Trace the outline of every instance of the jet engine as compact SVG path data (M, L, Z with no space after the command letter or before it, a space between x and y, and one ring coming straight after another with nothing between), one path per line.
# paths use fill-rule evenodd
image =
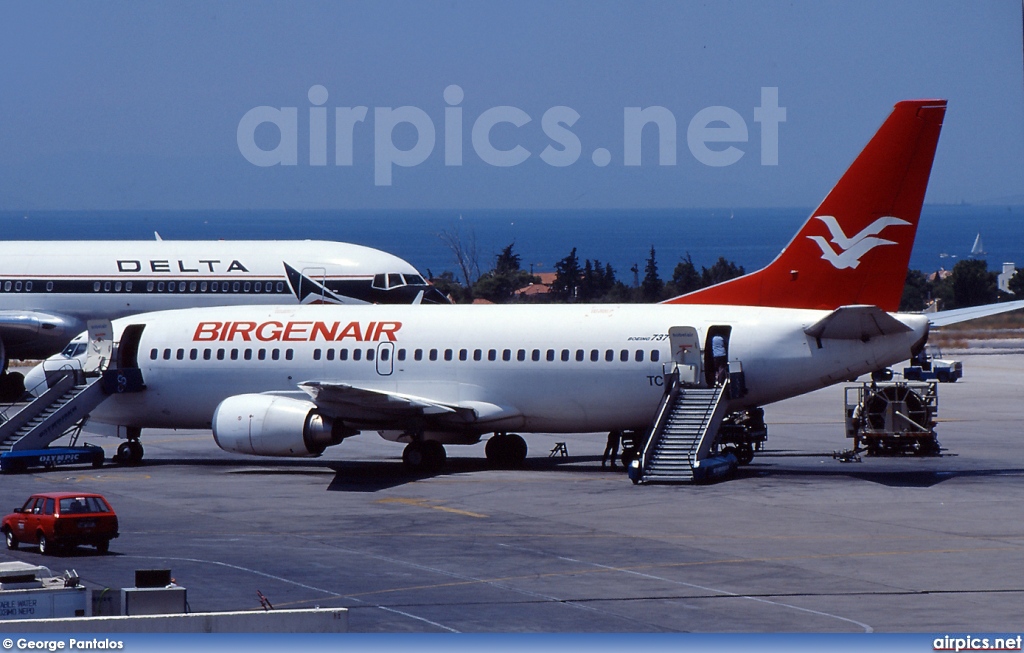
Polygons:
M314 457L322 454L326 447L340 443L342 439L358 432L317 413L315 404L311 402L264 394L244 394L230 397L221 402L214 413L212 427L215 440L219 447L226 451L253 455L274 456Z

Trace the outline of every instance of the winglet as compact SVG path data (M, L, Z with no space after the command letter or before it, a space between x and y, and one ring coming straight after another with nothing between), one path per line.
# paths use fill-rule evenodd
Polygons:
M893 112L794 238L772 263L756 272L669 300L665 303L700 304L727 304L792 308L833 309L845 305L875 305L889 312L898 310L909 261L946 106L946 100L913 100L896 103Z

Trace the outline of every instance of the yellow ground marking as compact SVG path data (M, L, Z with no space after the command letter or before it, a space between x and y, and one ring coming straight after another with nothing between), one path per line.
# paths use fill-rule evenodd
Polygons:
M487 515L438 505L433 505L428 501L424 499L408 498L386 498L375 501L375 503L387 504L391 503L395 503L431 509L456 514L477 518L487 518Z

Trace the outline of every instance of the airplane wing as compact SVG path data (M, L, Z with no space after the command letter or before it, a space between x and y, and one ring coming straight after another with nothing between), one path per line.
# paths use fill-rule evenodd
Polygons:
M878 336L896 334L911 331L909 327L876 306L860 305L839 307L817 322L805 328L804 332L815 338L852 340L865 341Z
M1006 302L937 312L928 314L930 327L939 327L987 316L1024 308L1024 300Z
M401 393L361 387L345 383L310 381L299 384L300 388L311 396L320 409L329 416L351 421L378 423L390 423L411 418L425 418L435 423L456 424L481 423L518 416L518 411L483 402L472 401L452 403Z

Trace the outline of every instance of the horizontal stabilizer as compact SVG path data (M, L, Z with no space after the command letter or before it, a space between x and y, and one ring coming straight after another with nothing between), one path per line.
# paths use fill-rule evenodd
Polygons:
M1020 309L1024 309L1024 300L1007 302L936 312L928 315L930 327L939 327Z
M804 332L813 337L824 339L854 340L867 341L874 337L908 332L912 329L876 306L862 305L840 307L812 325L805 328Z

